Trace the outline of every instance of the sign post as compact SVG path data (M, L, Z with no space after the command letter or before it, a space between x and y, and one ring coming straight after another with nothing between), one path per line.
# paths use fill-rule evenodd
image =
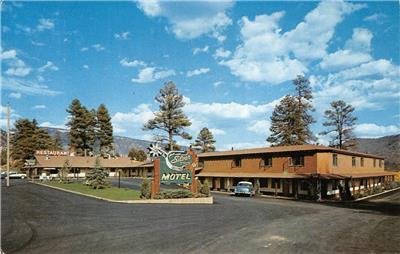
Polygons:
M169 184L190 184L190 191L194 193L197 191L197 185L195 177L195 169L197 165L197 157L195 153L190 149L187 151L172 151L166 152L158 146L158 144L152 145L148 148L152 157L157 157L154 161L154 168L153 179L151 189L151 196L154 197L160 190L160 183Z

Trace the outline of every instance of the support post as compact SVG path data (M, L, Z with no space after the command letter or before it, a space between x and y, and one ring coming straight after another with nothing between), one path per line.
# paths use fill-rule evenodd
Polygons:
M10 107L11 106L7 105L7 181L6 186L9 187L10 185L9 174L10 176Z
M154 198L155 195L160 192L160 159L158 158L156 158L153 163L154 163L153 180L152 179L151 190L151 198Z

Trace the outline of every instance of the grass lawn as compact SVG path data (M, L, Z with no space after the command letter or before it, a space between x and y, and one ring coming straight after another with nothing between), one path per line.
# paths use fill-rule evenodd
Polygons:
M44 184L68 190L74 191L99 197L104 198L115 200L136 200L140 199L140 192L135 190L124 188L111 187L103 189L93 189L88 186L81 183L61 183L57 181L49 181Z

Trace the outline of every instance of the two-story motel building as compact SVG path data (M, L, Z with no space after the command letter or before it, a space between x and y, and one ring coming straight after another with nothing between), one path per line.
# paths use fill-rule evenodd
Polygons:
M268 194L299 197L316 197L320 195L323 199L338 197L346 198L358 192L377 187L394 180L394 174L384 171L384 158L380 156L338 149L317 145L296 145L292 146L285 146L203 153L198 155L200 171L196 174L202 182L207 180L213 190L231 191L238 182L243 180L252 181L254 185L259 184L261 193Z

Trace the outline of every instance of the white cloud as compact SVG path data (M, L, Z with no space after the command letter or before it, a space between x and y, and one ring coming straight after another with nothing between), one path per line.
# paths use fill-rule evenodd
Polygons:
M320 65L322 69L335 70L352 67L364 63L368 62L373 59L372 58L369 53L355 52L354 52L350 50L339 50L335 52L325 56L323 60L324 61L321 61Z
M120 64L125 67L135 67L140 66L145 67L148 65L144 62L139 60L135 60L131 61L126 58L125 58L120 61Z
M142 10L146 15L153 17L161 14L161 8L158 0L139 0L137 4L138 8Z
M372 123L362 123L364 124L359 124L355 126L354 131L357 137L364 138L375 138L390 135L395 135L400 133L400 126L394 125L383 126Z
M47 45L46 44L41 42L37 42L32 40L32 42L31 40L32 45L40 47L43 46Z
M100 44L93 44L91 47L97 51L99 51L97 52L101 51L105 50L105 47Z
M253 117L256 115L260 115L265 114L272 111L275 106L280 100L275 100L269 103L257 105L247 104L240 104L235 102L225 103L219 103L215 102L207 104L206 103L191 102L184 106L184 111L193 115L197 115L214 116L221 118L234 119L248 119Z
M250 131L259 134L270 135L270 130L271 122L268 120L257 120L250 122L250 123L246 129Z
M230 56L231 55L231 51L223 49L224 48L219 48L214 52L216 53L212 56L216 59L219 58L226 58Z
M231 59L223 60L219 62L221 65L226 66L230 69L232 74L239 77L244 81L263 82L267 82L273 84L278 84L292 79L299 74L304 74L309 71L307 65L310 60L317 60L322 58L327 54L326 50L331 39L332 39L336 25L340 23L346 15L364 6L361 5L335 1L320 2L317 7L306 15L303 21L298 24L294 29L284 33L279 25L279 20L286 14L283 12L276 12L269 15L257 15L252 22L248 17L243 17L239 23L242 42L236 49Z
M173 70L165 70L154 67L147 67L145 68L140 70L137 78L133 78L131 81L135 83L148 83L152 82L172 76L176 75L175 71Z
M50 19L46 19L42 18L40 19L39 20L39 24L37 26L37 30L40 31L49 30L53 29L55 25L54 26L54 21Z
M46 106L44 105L36 105L32 108L35 109L46 109Z
M382 13L376 13L374 14L373 14L364 18L363 20L365 21L374 22L383 23L386 19L387 17L388 16Z
M54 124L50 122L47 121L39 124L40 127L51 128L63 129L67 129L67 126L64 124Z
M218 87L224 83L223 81L217 81L213 83L214 88L215 87Z
M3 51L2 50L1 55L0 59L2 60L11 59L15 59L17 55L17 54L16 50L12 49L13 50Z
M90 49L87 47L83 47L79 50L82 52L84 52L88 50Z
M114 36L115 39L126 40L127 40L130 34L130 32L126 31L128 32L115 33Z
M17 78L4 78L3 76L2 83L2 89L3 89L23 94L30 95L52 96L58 95L62 93L61 92L53 90L44 85L41 85L37 83L30 81Z
M199 75L208 73L211 70L208 68L200 68L198 69L192 70L187 72L187 77L190 77Z
M204 53L208 52L209 48L209 46L207 45L202 48L194 48L193 51L193 55L195 55L202 52Z
M9 95L10 98L19 99L21 98L22 94L20 93L11 92Z
M38 69L39 72L43 72L47 70L58 71L59 69L55 64L50 61L47 61L47 63L39 68Z
M172 31L178 39L186 40L190 39L194 39L199 37L205 35L215 38L220 42L222 42L227 38L222 33L226 27L232 24L232 21L225 12L233 5L233 2L209 2L205 1L195 2L181 2L178 9L176 4L170 2L153 0L149 1L145 0L140 0L137 5L145 14L151 17L161 16L167 18L170 24L170 28L168 30ZM182 8L189 11L182 12Z
M226 132L224 130L216 128L211 128L209 129L211 133L215 136L219 136L226 135Z
M122 133L126 132L127 129L132 129L136 128L140 129L146 122L154 117L154 113L153 112L150 108L149 104L140 104L140 105L133 109L132 112L125 113L121 112L118 112L112 116L112 121L115 133Z
M89 66L85 64L86 65L81 66L85 69L89 69Z
M10 76L14 76L23 77L29 75L31 71L31 68L27 66L26 65L23 60L17 59L16 59L9 63L9 67L10 66L4 73Z
M347 49L348 49L359 52L369 52L371 49L371 41L373 37L373 36L372 32L367 29L363 28L356 28L354 29L353 30L353 34L351 39L346 42L345 47Z

